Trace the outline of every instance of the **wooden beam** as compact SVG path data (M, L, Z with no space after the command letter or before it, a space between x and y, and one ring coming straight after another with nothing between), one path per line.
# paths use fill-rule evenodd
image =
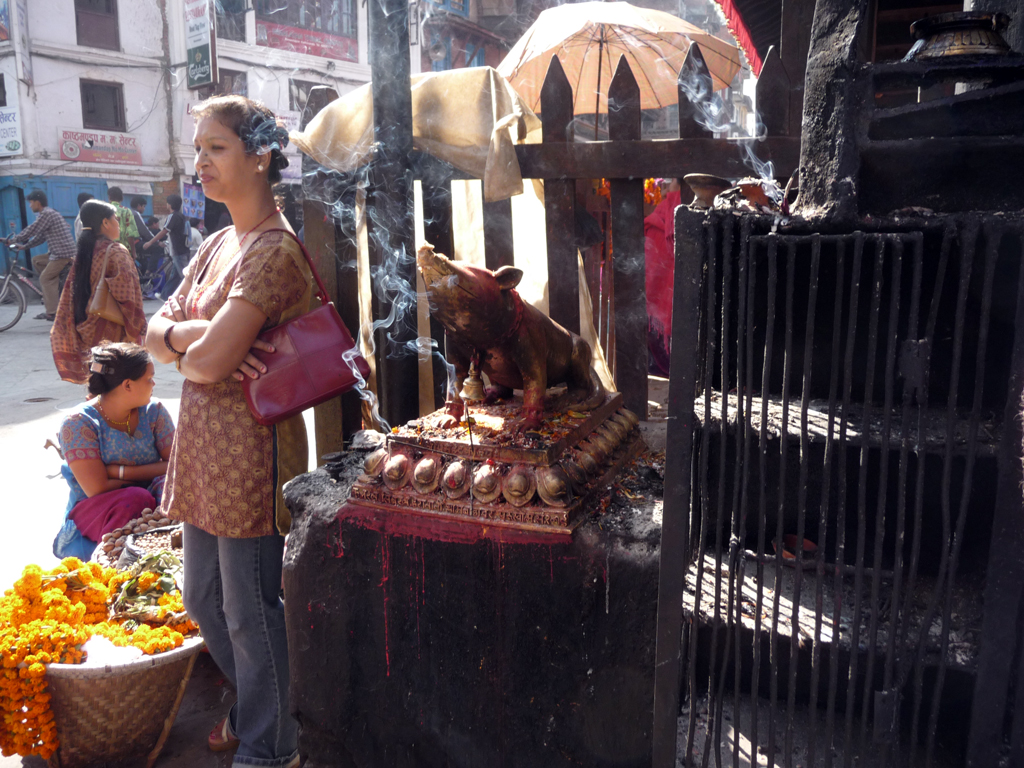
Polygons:
M426 241L434 247L435 251L450 257L454 257L454 248L452 228L452 193L450 178L435 185L423 183L423 206L424 234ZM432 355L432 366L434 401L436 409L442 407L446 399L448 375L446 367L440 357L445 355L446 338L443 326L432 314L430 320L430 335L436 344L439 355Z
M677 139L517 145L515 149L524 178L563 179L583 178L638 179L661 177L681 177L689 173L699 172L733 178L751 174L753 170L744 163L744 152L737 139ZM761 160L771 160L780 176L789 176L799 163L800 139L791 137L770 137L762 141L750 141L752 148Z
M782 5L779 56L789 81L793 87L790 93L789 115L793 116L790 123L793 135L799 135L803 105L804 85L810 47L811 32L815 7L815 0L783 0Z
M375 321L387 317L396 302L416 305L407 298L416 288L412 176L410 172L410 155L412 148L412 116L408 19L409 8L407 0L378 0L369 4L369 46L375 143L380 149L371 166L372 191L368 200L373 226L369 243L371 264L386 271L392 286L374 308ZM390 425L400 425L419 416L417 356L402 347L415 339L415 319L405 315L392 327L377 330L378 372L377 381L382 415Z
M792 86L776 48L772 46L764 57L762 68L755 87L757 112L769 136L784 136L799 132L799 120L797 120L796 131L792 130L790 94L791 95Z
M482 203L484 247L486 267L491 270L495 270L502 266L514 266L514 252L511 199L506 199L493 202L486 202Z
M314 176L303 173L303 180L311 180L304 191L303 208L303 226L304 244L327 290L329 296L338 308L343 306L340 295L336 259L337 246L334 226L329 216L330 209L324 200L324 194L330 185L318 184L314 187ZM345 423L341 396L314 407L314 424L316 459L325 454L343 450ZM333 88L322 86L311 90L302 117L301 128L305 128L310 118L339 96ZM315 170L315 164L310 159L303 155L303 170ZM358 330L358 318L355 326L349 326L349 331Z

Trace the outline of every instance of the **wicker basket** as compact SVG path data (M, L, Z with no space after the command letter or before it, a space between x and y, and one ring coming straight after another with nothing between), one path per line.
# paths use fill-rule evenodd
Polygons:
M50 768L83 768L134 757L149 756L148 765L152 764L161 748L175 716L196 656L203 645L202 637L191 637L176 649L113 666L95 667L67 664L50 664L47 668L47 681L60 744L59 749L49 760Z

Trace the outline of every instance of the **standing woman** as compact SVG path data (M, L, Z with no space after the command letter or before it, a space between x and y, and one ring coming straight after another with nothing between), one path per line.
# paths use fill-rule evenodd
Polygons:
M268 109L240 95L212 98L195 108L195 168L207 197L225 204L235 224L210 236L186 269L182 285L150 323L146 345L159 362L175 362L184 379L177 430L162 503L165 514L184 523L184 603L191 616L197 620L212 657L235 686L239 698L229 714L210 734L209 747L216 752L237 747L233 765L298 766L297 726L288 709L288 657L283 604L280 595L284 538L291 521L281 493L282 485L307 467L306 434L300 415L266 428L258 424L246 406L240 381L266 370L250 351L258 343L257 334L308 311L313 279L298 243L276 205L272 189L288 162L281 152L288 134Z
M115 208L106 202L89 199L80 209L82 232L77 241L77 252L59 302L50 336L53 357L61 379L83 385L89 381L88 363L91 349L102 341L142 343L145 334L146 322L138 274L132 257L126 248L118 242L120 231ZM98 281L104 276L112 297L117 301L124 319L123 325L86 312Z

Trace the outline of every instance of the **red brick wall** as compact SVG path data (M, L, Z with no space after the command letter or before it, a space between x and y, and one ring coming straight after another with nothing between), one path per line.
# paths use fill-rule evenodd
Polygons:
M175 178L167 181L153 183L153 210L155 215L162 216L169 214L172 211L166 201L167 196L171 194L180 194L180 186L178 178Z

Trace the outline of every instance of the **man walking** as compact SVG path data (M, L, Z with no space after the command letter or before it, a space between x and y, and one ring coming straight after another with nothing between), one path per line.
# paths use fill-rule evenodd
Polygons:
M115 208L120 230L119 242L126 247L129 254L134 254L134 242L139 239L139 234L132 211L122 205L123 201L123 191L115 186L108 189L108 200Z
M45 311L34 318L53 322L59 298L58 291L60 273L73 262L76 250L70 228L62 215L48 206L48 198L42 190L33 190L26 197L33 212L37 214L36 220L19 233L4 240L6 244L29 248L47 242L49 253L35 256L32 260L33 267L40 278Z
M183 272L190 259L189 241L191 234L191 227L181 211L183 200L178 194L169 194L166 201L172 212L167 218L162 229L153 236L143 247L151 246L169 235L170 252L175 274L169 278L168 283L164 290L163 300L168 298L182 281L183 277Z
M77 197L77 201L79 212L76 216L73 226L73 233L76 244L82 232L81 209L84 203L94 198L92 194L87 192L81 192Z

